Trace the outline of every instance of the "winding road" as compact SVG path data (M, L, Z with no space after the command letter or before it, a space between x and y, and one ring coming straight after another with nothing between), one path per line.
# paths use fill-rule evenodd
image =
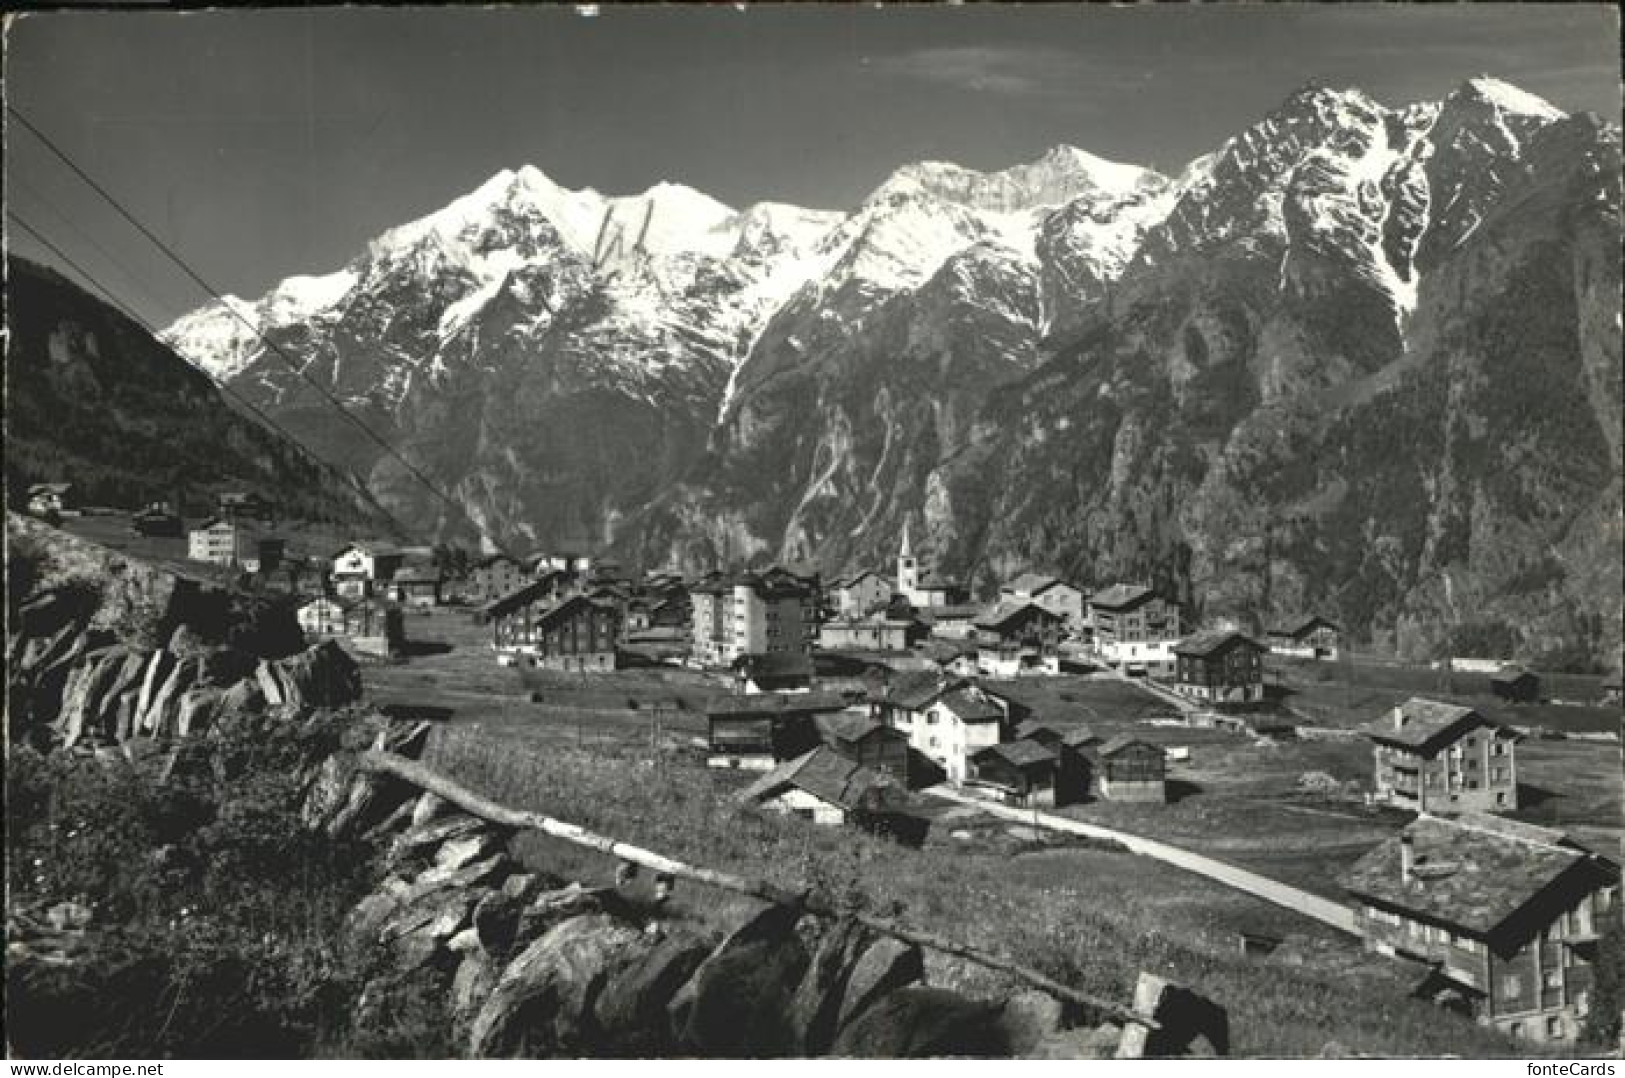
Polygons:
M959 792L947 786L936 786L920 792L938 799L976 807L995 816L1060 832L1117 841L1131 851L1200 875L1316 920L1344 932L1359 936L1353 909L1307 891L1182 848L1129 833L1085 823L1069 818L995 803Z

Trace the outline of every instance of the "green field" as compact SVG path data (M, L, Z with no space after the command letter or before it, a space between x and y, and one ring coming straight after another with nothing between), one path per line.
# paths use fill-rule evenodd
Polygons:
M1519 727L1540 727L1565 732L1620 732L1625 710L1596 705L1604 678L1578 675L1541 674L1545 697L1582 703L1509 704L1491 694L1489 676L1386 663L1354 662L1314 662L1273 658L1267 663L1266 680L1285 708L1323 726L1352 727L1372 721L1389 708L1415 695L1475 708L1488 717Z
M1313 921L1192 874L1097 844L1036 836L972 809L921 799L918 810L932 822L922 848L910 849L856 832L739 811L727 796L752 777L703 767L701 700L728 687L714 675L668 667L549 679L538 706L515 670L497 666L485 632L463 610L443 609L406 619L413 651L404 662L367 664L369 697L380 706L442 709L428 761L491 797L563 818L695 863L805 886L1031 963L1082 988L1125 1000L1136 973L1147 968L1188 984L1230 1007L1238 1054L1314 1056L1332 1039L1354 1052L1482 1056L1527 1053L1487 1032L1408 997L1407 971ZM1370 782L1370 749L1364 739L1269 742L1245 734L1172 725L1169 706L1123 681L1066 676L1000 685L1059 728L1086 722L1100 738L1127 731L1190 753L1169 772L1177 800L1166 807L1095 802L1062 810L1079 818L1169 841L1333 898L1339 872L1407 819L1352 798L1301 791L1298 779L1313 772L1356 787ZM1520 748L1519 765L1530 782L1560 789L1530 813L1597 821L1575 831L1583 839L1618 833L1618 784L1595 783L1614 746L1530 739ZM615 867L601 856L539 835L521 839L521 853L537 867L590 883L607 883ZM739 896L684 885L671 914L723 930L753 905ZM937 956L928 962L932 982L989 994L1009 987L983 969ZM1240 954L1241 932L1287 937L1270 959ZM1569 786L1566 775L1587 777L1585 787ZM678 698L689 708L652 707Z

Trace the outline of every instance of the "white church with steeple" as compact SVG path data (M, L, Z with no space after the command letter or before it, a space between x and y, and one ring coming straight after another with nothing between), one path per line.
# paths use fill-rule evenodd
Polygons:
M938 608L965 601L966 593L957 582L938 577L913 554L909 521L905 519L897 561L897 593L915 608Z

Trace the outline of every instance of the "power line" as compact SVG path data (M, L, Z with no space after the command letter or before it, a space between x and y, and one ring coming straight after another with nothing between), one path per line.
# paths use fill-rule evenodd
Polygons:
M442 491L415 465L304 370L302 366L266 336L260 328L241 314L182 258L129 211L110 193L16 108L8 104L5 109L86 184L110 205L133 227L161 251L195 283L212 297L233 317L254 333L271 353L390 456L397 460L419 484L465 520L474 523L464 507Z
M14 177L10 180L47 210L68 229L98 253L108 265L119 271L133 288L129 289L147 301L152 310L168 309L171 305L166 301L161 301L145 287L141 275L132 270L122 259L109 250L75 220L52 202L45 194L21 177ZM156 329L147 318L135 319L132 308L126 307L123 311L156 335ZM36 231L34 236L44 242Z
M88 285L103 296L115 310L157 338L151 326L124 306L105 285L57 245L32 226L14 210L6 210L13 222L80 276ZM272 419L249 400L224 383L209 376L206 370L178 352L171 350L182 361L240 404L261 422L291 444L296 446L317 463L337 475L351 477L351 473L329 462ZM403 534L408 531L402 522L372 498L374 506Z

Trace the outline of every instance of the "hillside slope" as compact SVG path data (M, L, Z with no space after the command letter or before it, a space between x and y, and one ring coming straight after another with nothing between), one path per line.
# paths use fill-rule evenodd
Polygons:
M30 482L70 481L85 504L132 508L184 492L195 501L221 489L249 489L274 500L286 517L360 524L392 531L394 527L355 479L317 462L304 450L229 403L216 385L137 324L48 268L14 257L7 263L6 474L8 501L19 505Z

